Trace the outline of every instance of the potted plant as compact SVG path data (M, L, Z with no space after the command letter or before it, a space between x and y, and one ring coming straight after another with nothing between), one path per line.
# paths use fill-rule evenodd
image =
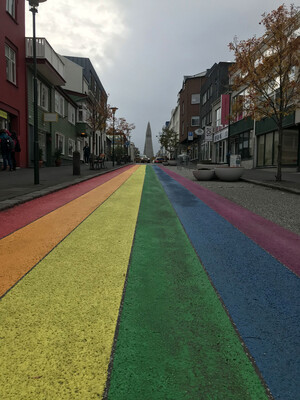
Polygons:
M41 168L43 164L43 149L41 148L39 148L39 167Z
M61 158L62 153L62 149L60 148L56 148L54 153L55 163L56 166L60 166L62 161Z

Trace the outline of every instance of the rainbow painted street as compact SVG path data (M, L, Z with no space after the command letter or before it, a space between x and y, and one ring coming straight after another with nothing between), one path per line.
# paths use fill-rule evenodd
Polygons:
M297 400L300 392L299 381L300 318L299 305L300 281L300 240L299 236L162 167L149 166L128 166L1 212L0 243L0 400L106 399L113 400L251 400L270 399Z

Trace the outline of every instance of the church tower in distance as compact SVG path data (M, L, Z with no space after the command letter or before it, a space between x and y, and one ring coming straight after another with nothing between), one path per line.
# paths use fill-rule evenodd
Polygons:
M152 135L151 131L150 122L148 122L147 127L145 140L144 153L150 159L154 157L152 139Z

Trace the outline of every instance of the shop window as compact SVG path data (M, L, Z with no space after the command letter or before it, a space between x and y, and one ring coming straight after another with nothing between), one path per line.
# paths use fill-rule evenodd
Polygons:
M274 135L274 164L277 165L278 157L278 141L279 135L277 130Z
M6 76L7 80L15 84L16 84L16 53L10 46L6 45L5 46L6 68Z
M265 158L264 165L269 166L273 165L273 132L272 132L265 135Z
M282 153L282 164L290 165L294 165L297 164L298 152L298 131L296 130L284 130L283 134Z
M264 150L265 136L263 135L259 136L258 135L258 139L257 152L258 152L257 157L257 165L259 166L263 166L264 164Z

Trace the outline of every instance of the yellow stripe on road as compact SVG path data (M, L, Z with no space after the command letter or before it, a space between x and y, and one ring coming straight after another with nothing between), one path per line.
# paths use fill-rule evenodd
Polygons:
M145 172L145 167L140 167L117 191L49 254L16 286L0 302L0 398L5 400L74 399L98 399L102 398L126 272L129 261L141 196Z
M0 296L2 295L47 254L80 223L122 185L134 172L138 167L135 166L105 183L54 211L37 220L21 229L6 237L0 241Z

